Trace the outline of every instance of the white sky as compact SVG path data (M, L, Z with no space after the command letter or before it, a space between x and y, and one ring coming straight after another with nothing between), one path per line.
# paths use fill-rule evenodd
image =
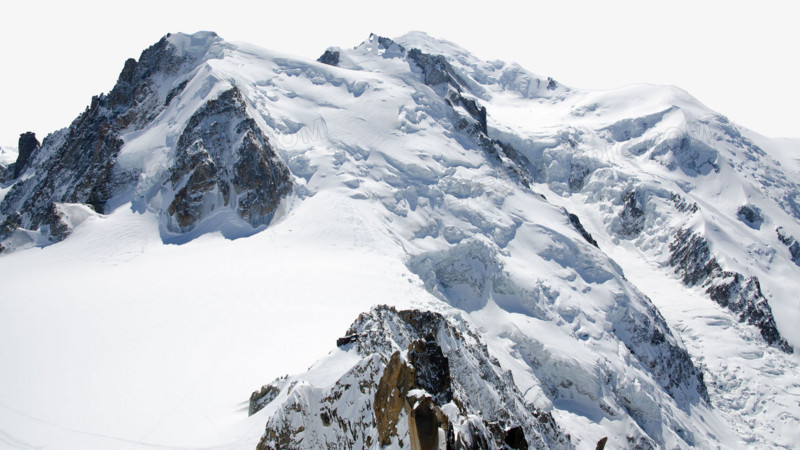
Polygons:
M70 123L89 103L92 95L111 90L126 58L137 56L167 32L213 30L230 41L245 41L276 50L316 59L328 46L354 47L372 32L393 38L415 29L455 42L481 58L515 61L533 72L577 88L607 89L640 82L677 85L735 122L769 136L800 137L800 26L800 3L787 1L739 2L673 0L660 6L648 1L575 1L519 2L488 0L481 2L388 1L310 2L286 0L279 3L230 0L205 1L133 0L124 2L98 1L17 1L0 5L0 145L15 145L21 131L34 131L39 138Z

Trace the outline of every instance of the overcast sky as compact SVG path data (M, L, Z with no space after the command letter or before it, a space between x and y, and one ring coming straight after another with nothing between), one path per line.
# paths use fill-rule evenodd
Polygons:
M126 2L62 1L6 1L0 9L0 144L15 144L21 131L35 131L40 140L48 133L68 125L89 103L92 95L111 90L126 58L137 56L167 32L213 30L230 41L245 41L265 47L315 59L328 46L354 47L372 32L392 38L416 29L455 42L481 58L516 61L529 70L575 88L608 89L635 83L671 84L679 86L735 122L769 136L800 137L800 31L798 2L782 1L771 2L671 1L658 6L652 1L576 1L518 2L487 0L478 3L421 1L283 2L226 0L208 1L135 0Z

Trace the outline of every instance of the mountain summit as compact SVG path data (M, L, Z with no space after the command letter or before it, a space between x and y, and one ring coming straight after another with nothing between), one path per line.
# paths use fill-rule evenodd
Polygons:
M168 35L125 64L114 89L97 97L71 125L38 142L32 133L20 138L19 157L0 173L0 272L3 276L3 355L11 370L0 376L3 434L13 445L94 447L203 446L278 448L588 448L789 447L800 438L800 395L797 363L800 275L800 143L769 139L735 125L678 88L642 85L608 91L584 91L502 61L482 61L456 45L416 31L395 39L372 35L352 49L330 47L316 60L294 57L203 33Z

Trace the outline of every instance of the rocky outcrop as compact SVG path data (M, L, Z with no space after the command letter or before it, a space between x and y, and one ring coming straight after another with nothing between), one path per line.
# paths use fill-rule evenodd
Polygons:
M36 138L35 133L31 132L26 132L21 134L18 143L18 155L13 167L13 178L17 178L21 174L22 174L27 167L28 162L35 151L39 148L41 144Z
M378 384L374 399L373 406L380 445L390 445L393 439L398 436L397 425L401 415L405 411L408 415L410 407L406 398L412 390L417 388L417 380L416 371L404 360L399 352L394 352L385 368Z
M778 227L776 230L778 237L779 241L785 245L788 248L790 256L792 260L796 265L800 266L800 243L792 236L786 234L782 227Z
M280 388L275 384L269 384L262 386L261 390L254 391L251 395L249 402L248 411L249 416L254 414L261 410L265 406L274 400L280 392Z
M739 219L750 227L755 229L759 229L764 220L760 208L753 205L741 205L737 211L737 215Z
M669 263L687 286L702 286L714 301L738 314L739 320L756 326L766 342L788 353L793 353L793 349L779 333L769 304L761 289L758 277L747 277L739 273L723 269L713 255L707 241L703 237L688 229L680 229L670 246L671 253Z
M416 370L418 387L433 396L436 403L440 405L448 403L453 399L450 383L450 375L448 358L443 353L441 348L436 341L434 335L428 335L422 340L416 340L409 345L407 356L408 360Z
M361 359L329 388L315 388L298 376L274 384L283 386L275 401L281 402L268 421L259 448L361 448L390 445L415 449L462 448L572 448L569 437L562 432L550 414L527 404L511 378L489 354L478 333L466 324L430 311L410 310L399 311L387 306L379 306L360 316L345 334L355 338L343 346L342 350L356 353Z
M0 225L0 241L2 241L9 237L15 230L21 227L22 221L22 216L18 212L14 212L7 215L3 221Z
M685 198L680 195L673 192L670 195L670 199L677 211L692 214L696 213L700 209L696 203L687 201Z
M171 171L169 181L176 193L167 210L170 218L169 224L172 231L183 232L193 229L198 221L215 211L230 206L242 218L255 227L267 223L282 197L290 192L292 187L289 170L278 157L264 134L253 119L247 114L245 101L240 91L233 87L207 103L193 115L179 138L176 148L176 162Z
M532 180L527 159L520 155L512 145L489 137L488 132L486 108L478 103L477 99L471 97L466 93L468 84L456 71L444 56L427 54L416 48L412 48L406 52L407 59L421 70L423 83L435 89L444 99L450 109L450 120L455 128L469 135L475 140L478 147L485 152L502 167L511 178L516 180L526 188L530 188ZM385 38L381 38L388 45L385 41L393 42Z
M40 146L31 132L21 135L19 158L14 168L15 173L34 168L31 176L15 182L0 205L0 218L5 219L17 213L12 225L35 233L39 230L50 235L42 242L63 240L70 233L70 227L61 227L53 215L53 204L83 204L91 206L97 213L109 213L108 201L136 191L143 169L127 164L118 164L118 158L124 144L122 135L146 128L190 83L184 74L196 66L203 56L203 51L181 49L168 35L142 53L139 60L127 59L113 89L106 95L95 96L90 105L69 127L48 136ZM289 170L280 160L256 121L248 115L245 100L237 88L233 87L194 111L174 145L174 159L165 176L153 176L161 186L146 185L146 202L154 195L158 197L153 206L168 232L164 239L194 230L198 222L227 208L254 228L268 224L281 198L292 190ZM211 45L218 37L205 33L203 45Z
M432 55L425 53L418 49L413 48L408 51L407 55L408 59L416 64L422 71L422 80L426 85L434 87L443 84L452 86L461 92L464 83L463 79L457 74L444 56L440 55Z
M630 191L625 193L623 200L623 209L619 216L621 227L620 234L627 238L633 238L639 235L645 227L645 216L641 199L639 194L635 191Z
M38 149L34 134L23 134L20 140L20 157L15 165L15 173L20 174L29 166L37 169L34 176L15 183L0 205L0 214L7 216L14 213L20 213L20 227L36 231L50 216L52 203L71 203L88 204L98 212L104 212L106 202L130 186L136 175L117 167L116 159L123 143L120 136L125 132L136 130L148 123L161 111L163 104L156 87L157 78L176 73L185 59L178 55L165 37L143 52L138 62L132 59L126 62L115 86L109 94L94 97L89 107L66 129L49 135Z
M597 241L593 237L584 227L581 223L578 216L569 212L565 210L565 214L567 214L570 223L581 235L586 241L594 246L599 248Z
M338 66L340 57L340 52L335 50L327 49L317 60L318 62L329 65L334 66Z

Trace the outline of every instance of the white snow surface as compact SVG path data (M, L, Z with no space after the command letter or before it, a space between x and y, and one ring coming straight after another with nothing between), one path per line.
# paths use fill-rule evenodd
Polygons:
M377 304L430 309L461 317L480 330L491 351L532 404L550 411L578 448L593 448L600 437L609 436L609 448L625 447L629 435L647 435L666 448L791 448L800 438L800 359L765 345L755 329L709 299L700 288L686 288L665 263L672 233L685 217L659 205L671 190L700 206L690 225L704 235L725 267L759 277L783 337L800 349L800 270L776 235L777 225L800 239L800 223L784 199L800 197L800 141L769 139L730 123L678 88L644 85L599 92L556 86L514 64L481 61L456 45L413 32L394 41L445 57L466 81L468 93L488 109L489 136L511 143L536 166L532 189L524 189L447 121L447 106L407 60L379 46L375 37L341 53L340 68L203 33L170 36L170 43L199 62L175 82L190 81L178 97L145 129L125 135L119 163L141 173L136 190L108 215L94 214L76 205L62 205L75 232L58 245L18 249L0 256L0 444L9 448L254 448L274 407L246 416L250 392L280 375L301 373L327 353L302 379L319 388L333 383L357 361L333 345L358 315ZM294 175L295 192L284 200L270 226L255 234L232 241L213 231L182 245L165 245L159 232L160 198L149 195L174 161L174 144L193 112L231 86L240 88L254 117ZM704 374L711 400L684 407L667 395L613 332L620 303L639 312L647 302L648 295ZM636 185L653 194L647 232L631 240L617 233L622 193ZM486 263L466 269L466 279L490 280L488 288L463 283L444 293L425 279L425 257L431 265L448 258ZM737 208L746 203L759 206L766 220L757 230L737 220ZM640 150L674 137L700 142L692 152ZM578 215L601 249L589 245L568 222L562 207ZM571 169L578 162L592 170L581 190L569 188ZM602 378L610 372L616 377L615 391ZM644 129L634 121L648 116Z

